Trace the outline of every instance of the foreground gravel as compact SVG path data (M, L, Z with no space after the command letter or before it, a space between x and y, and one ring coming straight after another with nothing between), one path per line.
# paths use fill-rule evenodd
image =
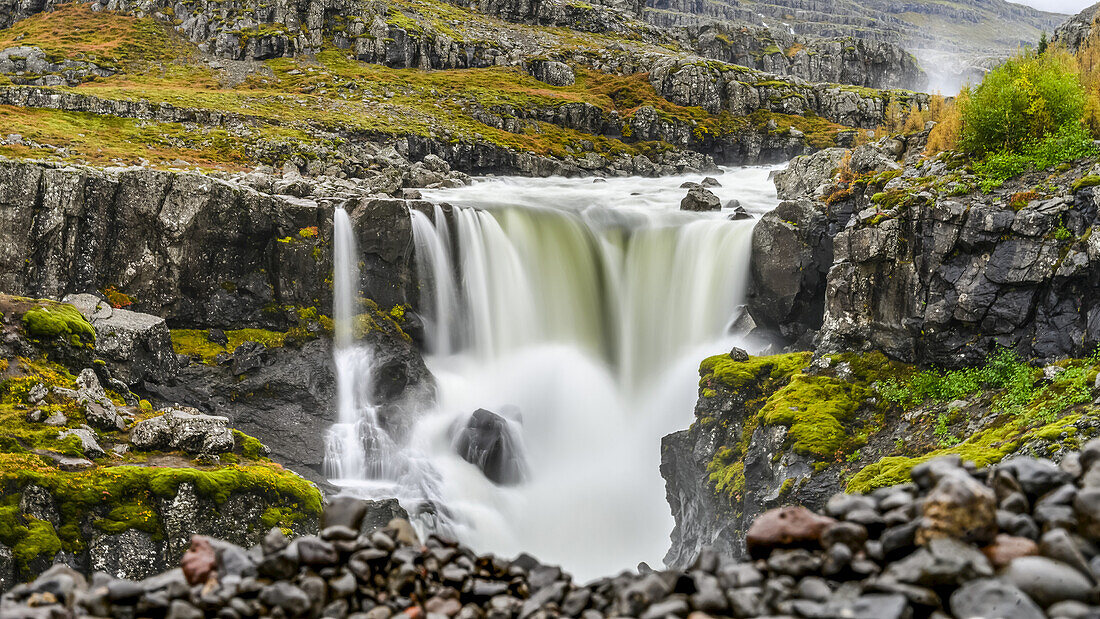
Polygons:
M819 514L797 506L762 513L745 535L749 556L737 559L704 551L690 570L657 572L645 568L580 586L562 571L524 554L512 560L478 555L463 546L432 536L422 543L406 520L394 520L378 531L364 529L365 502L336 498L325 511L322 534L290 540L274 528L259 547L248 549L197 535L179 568L136 583L98 573L88 577L58 564L31 583L19 585L2 597L2 617L166 617L173 619L272 617L440 618L635 617L643 619L771 616L815 618L892 619L934 617L1030 619L1100 617L1097 579L1100 569L1100 439L1056 463L1045 459L1016 458L982 471L952 455L928 461L912 470L913 483L877 490L868 496L836 494Z

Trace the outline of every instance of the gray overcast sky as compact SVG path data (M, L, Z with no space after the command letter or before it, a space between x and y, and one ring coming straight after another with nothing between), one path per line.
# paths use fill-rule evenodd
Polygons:
M1096 3L1097 0L1009 0L1021 4L1025 4L1042 10L1061 13L1072 14L1078 13L1083 9Z

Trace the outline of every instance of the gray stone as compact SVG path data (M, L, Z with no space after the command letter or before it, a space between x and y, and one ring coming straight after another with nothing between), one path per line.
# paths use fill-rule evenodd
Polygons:
M1044 557L1027 556L1015 559L1001 575L1003 579L1017 587L1040 605L1045 607L1059 601L1070 600L1085 602L1092 602L1092 581L1069 565Z
M176 449L198 454L218 454L231 451L234 447L234 440L227 418L201 414L197 410L186 407L176 407L163 410L163 414L135 424L130 433L131 441L135 448L143 450L169 450Z
M994 617L1006 619L1044 619L1045 616L1040 608L1022 591L1013 585L997 579L982 579L967 583L954 592L950 598L950 609L957 619L988 619Z
M81 428L63 431L58 434L59 439L63 439L69 436L74 436L78 437L81 443L84 454L92 458L104 457L106 453L98 443L95 431L86 426Z
M714 193L709 190L702 187L690 189L685 197L680 204L680 210L685 211L714 211L721 210L721 201Z

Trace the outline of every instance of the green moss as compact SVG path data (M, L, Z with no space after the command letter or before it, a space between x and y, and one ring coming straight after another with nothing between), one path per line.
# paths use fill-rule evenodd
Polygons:
M283 346L287 337L287 333L269 330L249 328L224 332L229 342L227 347L210 341L207 330L197 329L176 329L170 331L174 351L178 354L200 359L202 363L212 365L216 363L216 359L219 354L229 354L244 342L257 342L268 348L278 348Z
M1006 422L977 433L955 445L935 450L917 457L896 456L886 457L865 467L850 479L846 491L854 493L867 493L877 488L908 482L911 469L915 466L937 456L957 454L964 460L974 462L979 468L996 463L1015 451L1022 444L1030 440L1041 438L1052 440L1064 434L1072 435L1076 433L1075 423L1080 419L1080 414L1071 414L1053 422L1030 427L1026 419L1010 418Z
M233 430L233 434L236 448L239 449L244 456L251 459L259 459L264 458L265 448L261 441L255 438L237 430Z
M105 518L99 519L93 523L96 528L108 534L117 534L132 528L152 535L154 539L160 539L163 535L162 527L156 512L149 505L139 502L116 506L112 509Z
M736 389L765 378L775 381L785 380L795 373L800 371L808 364L813 353L801 352L761 357L751 357L746 361L735 361L727 355L718 355L705 359L700 366L701 385L714 381L725 387Z
M23 316L22 323L28 336L35 339L50 340L60 337L70 341L76 345L85 344L94 344L96 337L94 328L74 306L67 304L52 304L28 310Z
M850 421L862 403L872 393L867 389L855 384L829 377L797 374L787 384L772 395L761 411L765 422L772 425L779 424L789 426L788 440L793 441L793 450L824 460L848 448L857 447L843 424Z
M25 532L12 549L13 554L16 564L23 573L27 573L29 564L40 556L44 556L52 561L53 557L62 550L62 543L51 523L33 518L29 518L25 528Z
M1083 189L1100 185L1100 176L1094 175L1088 175L1077 180L1072 187L1072 191L1075 193Z

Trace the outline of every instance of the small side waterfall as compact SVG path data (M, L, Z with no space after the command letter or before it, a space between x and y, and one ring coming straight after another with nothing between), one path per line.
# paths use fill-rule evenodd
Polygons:
M357 344L355 331L356 309L359 293L358 253L354 234L348 214L343 208L337 208L334 213L333 281L334 299L334 358L336 372L338 409L337 422L330 430L326 440L324 466L326 477L339 480L359 480L365 478L367 455L362 437L364 429L364 411L369 419L374 416L369 390L372 355L368 349Z

